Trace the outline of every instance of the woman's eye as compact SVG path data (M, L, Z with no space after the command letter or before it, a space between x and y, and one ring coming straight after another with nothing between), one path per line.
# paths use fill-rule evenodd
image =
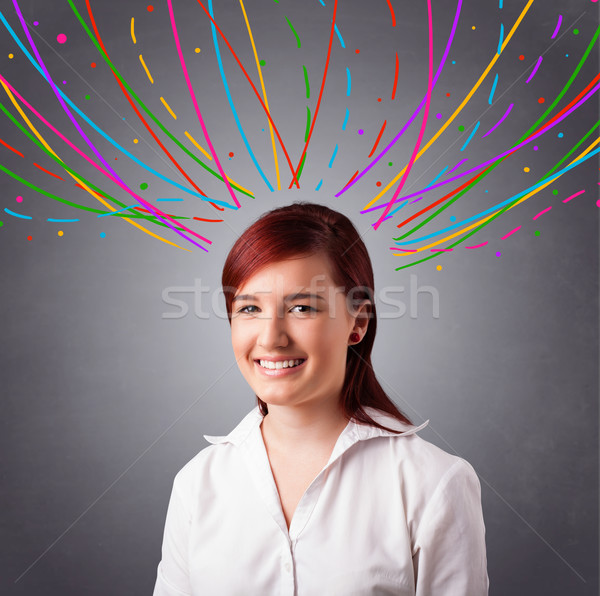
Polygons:
M298 312L305 313L312 312L316 312L316 309L307 305L294 305L296 306L292 307L292 310L298 308L303 309L307 309L305 310L295 311Z
M238 313L248 313L257 312L255 311L248 311L247 309L257 308L256 306L252 305L248 305L238 310Z

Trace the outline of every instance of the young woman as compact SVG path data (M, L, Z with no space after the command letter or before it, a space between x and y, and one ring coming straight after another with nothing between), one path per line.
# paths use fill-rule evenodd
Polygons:
M373 272L366 248L348 217L319 204L300 202L268 212L251 225L235 243L226 260L222 280L237 365L257 397L257 406L226 436L205 436L211 445L201 451L175 477L168 510L154 596L199 595L371 596L375 595L482 596L488 593L485 536L478 477L469 463L434 446L415 434L428 423L415 427L397 408L377 381L370 359L376 331Z

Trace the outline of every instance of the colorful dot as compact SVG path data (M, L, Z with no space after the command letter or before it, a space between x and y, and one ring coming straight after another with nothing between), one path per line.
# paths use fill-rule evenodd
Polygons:
M85 100L89 100L90 99L90 95L88 94L89 95L85 95Z
M358 132L359 135L363 135L364 134L364 130L363 129L359 129Z
M453 59L452 64L456 64L456 61L454 60Z
M234 155L234 152L229 152L229 156L231 159Z
M574 35L578 35L579 34L579 30L578 29L574 29L573 32Z
M596 204L599 208L600 206L600 200L599 198L596 202Z
M30 241L32 240L32 236L27 236L27 240Z
M533 147L533 150L536 151L538 150L538 146L537 145Z
M106 233L104 232L100 232L100 234L99 234L101 238L105 238L106 237Z
M65 233L61 230L58 231L58 236L63 236L64 234Z
M97 64L94 62L93 62L90 64L91 68L96 68Z
M389 166L393 166L393 162L389 162L388 165Z
M525 55L520 55L519 58L519 60L523 61L525 57L523 56Z
M14 57L14 56L11 52L8 56L9 59L13 59Z
M535 236L540 236L541 232L538 230L537 229L534 233Z
M475 30L476 28L476 26L472 26L472 30Z
M377 101L380 102L382 101L382 98L378 98Z
M377 181L376 184L376 186L380 187L382 184L382 182L381 181Z
M569 55L570 54L565 54L565 58L566 56L568 59Z
M456 221L456 216L450 216L450 218L449 218L451 222L452 222Z
M150 12L152 12L154 9L153 5L148 5L147 7L147 11Z
M143 190L147 189L148 188L148 184L147 183L144 183L140 184L140 189Z
M63 84L67 84L67 81L65 80L64 79Z
M538 99L538 103L542 104L543 103L545 102L545 98L541 97Z
M355 52L357 54L361 53L360 52L360 49L356 49Z
M436 114L436 118L440 119L442 118L442 114L441 113L437 113L439 114Z
M461 132L465 130L465 129L464 125L459 125L458 128L459 131Z
M199 48L195 48L195 53L200 53L201 51L201 49Z
M23 201L23 197L21 196L17 196L16 199L17 202L20 203Z
M557 189L553 189L552 192L553 195L557 195L558 194L558 190Z
M499 251L495 253L495 256L500 257L501 255L501 251L500 253Z
M530 170L530 168L528 167L524 167L524 172L529 172Z
M140 141L136 138L134 138L133 141L134 144L136 144Z
M266 61L263 59L262 58L259 62L260 65L262 66L266 65Z
M439 271L443 270L442 269L442 265L437 265L436 269Z
M450 97L451 94L450 93L446 93L446 97Z
M62 33L57 36L57 41L58 43L63 44L67 41L67 36L64 34Z
M38 21L34 21L33 25L36 26L40 25L39 24L39 23Z
M561 132L557 134L558 138L562 138L564 137L564 133Z
M485 193L489 193L489 190L487 189L483 192Z

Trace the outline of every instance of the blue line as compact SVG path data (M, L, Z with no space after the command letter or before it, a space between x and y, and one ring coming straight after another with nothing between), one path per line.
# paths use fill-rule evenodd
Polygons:
M315 189L315 191L317 191L321 188L323 181L323 180L322 178Z
M61 223L66 222L77 222L81 220L77 219L61 219L47 218L47 220L45 221L52 222L57 222Z
M346 108L346 112L344 121L342 127L343 132L346 128L349 116L349 110L350 109Z
M324 7L326 6L323 0L319 0L322 6Z
M498 81L498 74L496 74L491 90L488 100L488 102L491 106L492 102L493 96L495 92Z
M501 47L503 42L504 32L504 28L502 22L500 28L500 33L498 45L497 54L499 55L501 52Z
M487 210L479 213L465 220L423 237L415 239L403 241L395 241L396 244L400 245L423 241L450 231L496 211L510 203L522 197L543 185L550 179L554 179L586 161L599 153L600 153L600 148L597 148L572 164L559 171L552 174L548 177L541 180L534 185L491 207Z
M503 0L499 0L499 9L502 9L503 7Z
M348 67L346 67L347 79L347 96L350 96L351 92L351 76L350 71Z
M74 109L80 117L81 117L97 132L116 148L133 161L147 171L160 178L172 185L177 187L187 193L197 197L204 201L214 202L224 207L237 210L237 207L226 202L206 197L194 191L188 189L176 182L166 177L157 171L148 166L120 145L104 132L81 111L59 88L57 90L70 107ZM17 44L34 67L42 76L48 82L45 74L10 26L0 10L0 19Z
M479 120L463 146L460 151L462 152L467 146L473 137L480 125L480 121Z
M157 198L156 201L183 201L183 198Z
M340 42L342 48L345 49L345 44L337 25L336 23L334 26L334 29L337 35Z
M123 208L119 210L102 214L100 214L96 217L104 217L108 216L125 211L133 208L137 206L137 204L135 204L128 207Z
M332 156L328 165L329 168L331 168L337 154L338 149L338 145L336 143Z
M409 201L407 200L405 200L395 209L388 214L390 216L391 216L398 211L403 207L409 203Z
M7 213L19 218L26 219L32 219L32 217L31 216L27 216L16 213L7 208L4 208L4 211Z
M449 166L446 166L427 186L423 189L425 190L430 187L445 173Z
M241 124L233 102L227 81L225 76L219 47L217 38L215 25L213 20L211 20L211 27L214 45L220 73L229 104L231 108L235 121L243 141L254 164L263 180L271 192L274 192L274 189L264 174L257 161L252 151ZM208 0L208 4L210 16L214 18L212 3L212 0Z

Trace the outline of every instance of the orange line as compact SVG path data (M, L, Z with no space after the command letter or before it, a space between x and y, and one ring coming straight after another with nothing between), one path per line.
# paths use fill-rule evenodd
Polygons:
M373 147L371 151L368 156L370 159L374 153L379 143L384 130L387 122L387 120L384 120L384 122L378 135L376 139Z
M19 155L24 158L24 155L20 152L5 142L1 139L0 138L0 143L15 153Z
M47 170L38 164L34 162L32 163L41 170L50 175L56 178L64 181L64 179L57 175Z

